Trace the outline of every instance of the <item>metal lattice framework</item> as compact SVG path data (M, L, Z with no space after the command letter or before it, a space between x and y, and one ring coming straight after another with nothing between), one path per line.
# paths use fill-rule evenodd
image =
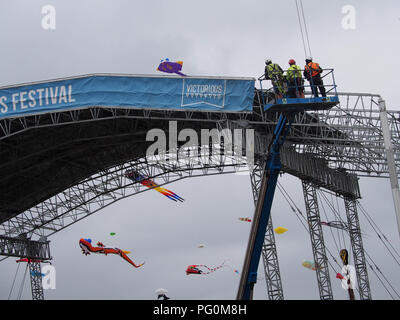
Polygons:
M23 234L42 236L49 236L115 202L126 197L148 190L148 189L139 183L134 183L123 174L128 170L134 170L154 180L157 184L162 185L188 177L237 172L247 166L247 162L245 156L229 155L219 152L210 154L208 149L204 149L205 153L200 153L196 156L192 156L180 158L175 158L175 153L164 154L154 158L141 158L108 168L70 187L16 216L6 221L0 225L0 232L9 236ZM358 198L359 194L358 182L355 176L329 169L324 162L306 155L303 156L290 149L284 149L282 155L283 171L290 173L300 178L306 177L313 180L315 184L326 187L335 192ZM258 170L263 154L258 152L260 144L256 142L255 146L257 158L253 173ZM253 194L258 192L258 183L253 175ZM166 160L170 157L174 158L174 162ZM266 141L261 138L256 141ZM220 146L216 146L217 152Z
M372 298L369 282L367 267L365 258L363 245L357 210L357 203L356 199L352 198L345 197L344 200L347 219L348 225L348 229L351 241L353 256L354 266L356 270L356 273L358 285L358 289L360 296L360 300L371 300Z
M262 256L264 269L266 277L267 293L269 300L282 300L284 299L282 283L276 246L275 241L275 236L273 230L272 215L271 213L268 223L265 235L262 251ZM264 171L264 161L262 161L256 163L253 169L250 173L250 176L253 194L254 203L257 205L262 178Z
M227 157L214 155L196 158L196 161L188 161L192 158L186 158L173 164L160 160L153 159L150 164L147 158L131 161L102 171L59 193L0 225L0 232L9 235L15 235L23 233L31 235L35 234L39 236L49 236L117 201L150 189L137 182L133 182L124 175L127 170L135 170L150 178L158 184L161 185L189 177L201 176L236 172L246 165L245 159L231 158L228 165Z
M143 140L143 134L151 128L158 127L165 129L167 121L177 121L184 126L197 130L201 128L229 127L234 124L242 128L254 128L256 135L256 150L258 144L264 149L278 118L277 114L263 112L258 91L256 90L253 112L232 114L220 112L202 112L143 110L91 107L75 110L0 120L1 181L13 181L18 166L24 166L27 173L30 167L25 165L45 157L44 150L53 155L55 146L62 150L72 144L61 137L66 133L56 134L58 130L71 127L72 133L79 133L90 127L104 132L103 140L96 143L99 151L115 145L113 156L106 161L101 158L107 156L105 151L94 158L92 170L85 169L87 164L73 159L77 154L67 157L63 154L53 159L65 164L65 168L60 174L69 175L69 170L73 169L77 177L61 190L51 189L51 193L42 194L38 203L30 205L18 212L13 208L2 208L7 210L9 217L0 224L0 234L14 236L24 233L40 236L49 236L117 201L145 190L140 184L129 181L123 176L124 170L134 168L154 179L160 185L193 176L231 173L246 165L245 159L232 158L228 162L224 156L214 157L211 162L207 156L201 161L186 160L174 165L151 163L142 154L129 153L130 145L126 142L134 133ZM339 93L341 104L331 109L319 112L305 112L297 115L287 138L286 147L292 151L287 158L287 162L296 163L295 159L300 155L321 163L321 167L330 166L332 174L346 171L357 176L388 177L389 173L385 150L379 106L380 95L345 93ZM389 111L387 115L395 166L400 174L400 111ZM300 177L301 170L293 165L287 167L282 159L284 171ZM81 135L72 143L83 144L98 138ZM358 184L343 185L339 183L340 189L358 190ZM33 181L41 181L43 175L26 176ZM17 168L7 167L11 163L17 163ZM30 137L35 137L35 141L29 141ZM47 168L42 166L45 175ZM276 256L274 247L271 253Z
M339 195L348 196L355 198L360 198L358 180L353 175L349 175L339 171L328 168L325 162L306 154L300 154L286 147L281 149L281 158L283 170L284 171L302 179L306 179L312 182L314 186L323 187ZM270 216L265 234L262 252L262 257L266 278L268 299L272 300L283 300L284 298L278 258L276 247L272 221ZM264 156L258 159L254 167L250 174L253 196L256 205L257 203L263 174L263 170L265 161ZM263 142L256 141L256 151L268 144L262 137L258 137ZM311 237L314 246L318 246L316 238Z
M302 180L303 190L309 230L314 260L316 267L316 274L320 297L321 300L333 300L332 288L329 275L329 271L323 234L320 218L317 195L315 186L309 181Z
M388 169L381 123L379 104L381 97L378 95L346 93L339 93L341 103L336 107L313 114L316 124L308 124L304 130L305 136L310 136L313 131L315 137L307 137L303 142L299 142L296 146L298 152L311 153L327 160L332 168L344 168L351 172L355 172L359 176L388 177ZM394 148L394 155L397 171L400 175L400 111L387 110L391 138ZM315 125L322 122L331 130L327 131L321 126Z
M331 109L318 112L308 112L297 115L287 139L292 144L302 153L310 153L327 160L332 168L344 168L361 176L388 177L388 171L384 149L379 106L380 95L347 93L339 93L341 103ZM110 119L137 119L157 121L164 120L188 122L192 121L199 122L203 124L229 121L246 124L255 128L262 128L262 132L271 134L278 117L275 113L269 114L262 111L256 95L253 113L230 114L214 112L180 112L152 110L140 110L92 107L84 109L64 112L56 112L19 118L0 119L0 141L28 130L47 127L54 127L81 122L92 122ZM387 110L388 120L392 140L395 150L395 157L397 172L400 173L400 111Z
M44 294L42 285L41 264L40 262L29 262L28 265L29 265L31 288L32 296L32 300L44 300Z
M47 260L51 259L49 241L34 241L26 238L26 236L21 232L19 237L12 237L0 236L0 255L8 256L13 257L26 257L30 259L43 260Z

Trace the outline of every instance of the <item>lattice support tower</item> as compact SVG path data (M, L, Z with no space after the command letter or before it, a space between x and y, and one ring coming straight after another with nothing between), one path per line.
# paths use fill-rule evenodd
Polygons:
M321 300L333 300L332 286L330 280L325 246L321 224L317 197L316 188L313 183L302 179L302 184L306 209L310 236L314 260L316 267L316 273L320 297Z
M262 248L262 257L267 288L267 292L269 300L284 300L283 290L280 271L276 246L274 233L273 230L272 217L270 216L268 223ZM257 204L263 172L263 167L257 162L250 174L253 196L255 205Z
M399 235L400 233L400 192L398 179L397 175L396 168L395 154L392 141L393 137L398 143L400 136L392 135L390 130L387 112L386 111L386 105L384 100L381 98L379 99L380 113L381 125L384 142L386 156L392 192L393 199L397 222Z
M361 233L358 216L356 199L349 197L344 197L344 201L348 225L348 229L351 241L353 256L354 265L356 272L358 287L359 288L360 300L372 300L371 293L368 275L366 262L364 252Z
M51 260L49 241L44 238L39 239L39 241L34 241L27 238L26 234L22 233L17 237L10 237L0 236L0 254L9 257L27 258L29 267L31 287L32 296L32 300L44 300L44 294L42 284L41 261L46 260Z
M32 261L34 262L28 262L30 275L31 288L32 296L32 300L44 300L44 293L42 284L41 263L36 261Z
M359 176L380 177L392 177L400 173L400 111L392 111L382 108L379 95L356 93L339 93L341 104L330 110L300 114L292 127L289 139L297 152L306 156L314 156L327 162L331 168L343 168ZM127 189L123 174L115 175L116 169L107 167L90 177L86 177L82 183L71 187L0 224L0 233L13 236L22 232L38 235L51 235L84 218L117 200L126 197L133 192L143 192L142 187L132 184ZM7 155L14 154L28 156L29 144L22 144L8 143L7 139L22 132L39 131L47 126L76 125L84 123L101 121L105 123L107 118L117 121L124 119L138 119L131 125L135 128L144 121L162 121L167 120L186 121L187 125L199 123L208 124L229 119L236 122L244 122L262 133L270 133L277 121L276 115L264 113L262 106L255 104L252 114L230 114L215 112L186 112L172 113L167 111L106 108L93 107L86 109L76 110L0 120L0 141ZM159 183L164 184L185 177L191 177L195 167L191 162L184 169L179 166L173 170L164 168L158 172L148 172L150 178L158 175ZM382 125L386 118L389 133L385 136L390 138L393 148L392 170L390 170L385 152L384 135L382 131ZM222 166L211 167L202 163L203 175L227 173ZM63 142L62 135L53 135L45 139L51 147ZM28 140L30 144L37 146L40 140ZM121 154L127 154L126 150L121 147ZM295 153L293 157L292 163L297 163ZM294 168L289 166L288 174ZM9 162L14 163L16 159L12 158ZM98 126L94 132L98 136ZM143 163L144 171L153 171L145 168ZM385 116L384 121L382 117L383 112ZM129 188L132 192L125 192ZM285 164L282 158L284 171Z

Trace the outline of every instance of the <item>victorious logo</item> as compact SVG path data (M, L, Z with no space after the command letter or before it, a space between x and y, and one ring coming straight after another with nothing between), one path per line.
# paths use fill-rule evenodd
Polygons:
M213 80L207 79L183 79L182 97L181 104L182 107L188 106L192 106L204 104L220 108L224 108L225 102L226 84L226 80L221 80L217 79Z

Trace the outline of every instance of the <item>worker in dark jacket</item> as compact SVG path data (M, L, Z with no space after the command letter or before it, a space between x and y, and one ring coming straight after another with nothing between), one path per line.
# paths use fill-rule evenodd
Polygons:
M304 69L304 77L309 81L311 88L314 97L318 97L318 88L323 98L324 97L326 97L326 92L321 75L323 71L319 64L312 61L312 57L309 57L305 59L306 65Z
M289 98L304 98L304 87L303 82L304 82L302 78L301 69L296 63L294 59L290 59L289 62L290 67L289 68L286 72L286 78L288 85L288 94Z
M266 59L265 62L266 66L265 67L265 79L270 80L271 80L276 96L276 98L282 98L285 93L284 84L283 70L282 69L278 64L274 63L269 59Z

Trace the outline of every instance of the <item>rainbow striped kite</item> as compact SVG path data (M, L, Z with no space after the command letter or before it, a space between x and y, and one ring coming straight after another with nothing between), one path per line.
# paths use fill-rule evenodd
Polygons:
M129 170L125 172L125 176L133 181L138 182L140 182L142 185L155 190L159 192L170 199L177 202L178 201L182 202L185 200L184 199L173 192L160 186L151 180L143 176L136 171L132 170Z

